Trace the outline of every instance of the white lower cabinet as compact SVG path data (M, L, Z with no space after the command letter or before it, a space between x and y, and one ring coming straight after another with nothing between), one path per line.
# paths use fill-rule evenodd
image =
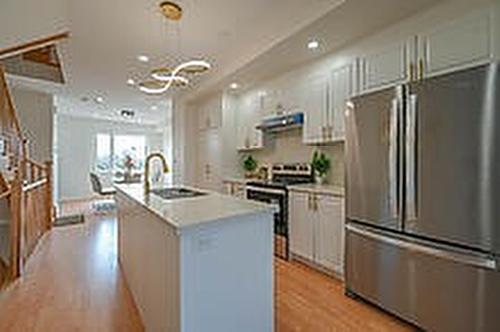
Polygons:
M290 197L290 248L292 255L301 259L305 259L307 263L319 266L340 276L343 275L344 231L344 207L343 198L329 195L321 195L312 193L298 192L291 192Z
M317 222L315 244L315 262L339 274L343 275L344 231L344 226L343 199L336 197L323 195L314 197L317 201L316 206Z
M232 196L243 199L247 198L246 197L246 187L244 183L236 182L225 182L225 184L226 194Z
M315 215L313 210L311 208L311 197L309 194L292 192L290 195L290 219L290 251L294 254L312 261L314 260L314 227L315 223L314 219Z

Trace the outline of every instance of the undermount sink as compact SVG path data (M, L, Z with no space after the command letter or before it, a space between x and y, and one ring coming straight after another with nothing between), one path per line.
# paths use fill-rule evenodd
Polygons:
M154 194L161 197L162 198L168 200L185 198L189 198L206 195L207 193L180 187L171 187L169 188L160 188L151 190L151 194Z

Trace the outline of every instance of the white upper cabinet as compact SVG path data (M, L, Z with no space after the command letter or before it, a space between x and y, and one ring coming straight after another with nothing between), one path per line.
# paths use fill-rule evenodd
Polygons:
M324 139L326 133L326 129L328 121L328 75L314 75L316 76L311 76L304 80L300 90L299 103L300 103L299 107L304 113L303 141L307 144L321 143Z
M463 17L442 24L421 32L415 31L414 36L409 36L407 40L389 43L368 53L362 57L361 65L362 77L361 91L374 90L409 81L415 81L431 76L454 71L486 62L492 59L494 54L494 31L493 27L494 13L486 8L471 13Z
M410 74L409 70L409 66L414 48L411 41L405 40L391 43L377 49L363 56L361 61L362 73L362 91L372 90L392 85L396 83L403 82L408 79Z
M202 104L198 110L198 126L200 130L203 130L219 128L222 124L222 95L217 96L212 98Z
M337 68L331 71L330 87L329 110L327 128L328 128L327 139L329 141L337 141L345 139L345 113L346 103L350 96L354 93L355 81L355 69L354 62Z
M222 145L223 143L220 136L220 131L216 130L212 130L199 133L198 138L197 169L197 186L198 186L204 189L222 192L223 188L222 180L223 176L222 168Z
M466 16L444 24L427 32L419 34L419 71L422 71L426 76L430 76L482 63L491 59L493 51L492 40L492 15L488 10L483 10L478 12L474 12Z
M250 150L263 148L263 135L262 131L257 129L256 127L260 122L262 118L262 97L256 93L252 93L243 97L240 101L240 105L237 116L237 146L238 150Z

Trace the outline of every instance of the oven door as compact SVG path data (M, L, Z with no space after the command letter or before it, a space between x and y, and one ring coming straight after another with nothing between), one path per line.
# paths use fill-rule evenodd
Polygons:
M288 213L287 194L286 190L274 188L269 188L253 186L246 186L246 193L247 199L258 201L273 205L276 207L276 211L274 215L274 231L275 235L274 240L275 255L284 259L289 259L288 222Z

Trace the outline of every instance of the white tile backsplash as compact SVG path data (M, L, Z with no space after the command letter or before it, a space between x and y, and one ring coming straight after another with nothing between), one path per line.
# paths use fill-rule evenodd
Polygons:
M329 145L314 146L306 145L302 142L302 133L301 129L296 129L273 134L266 134L265 139L265 149L250 152L240 153L242 157L248 154L254 155L260 165L266 164L281 163L310 162L314 151L318 149L324 152L330 157L332 166L327 179L328 183L334 185L343 186L344 182L344 144L341 142Z

